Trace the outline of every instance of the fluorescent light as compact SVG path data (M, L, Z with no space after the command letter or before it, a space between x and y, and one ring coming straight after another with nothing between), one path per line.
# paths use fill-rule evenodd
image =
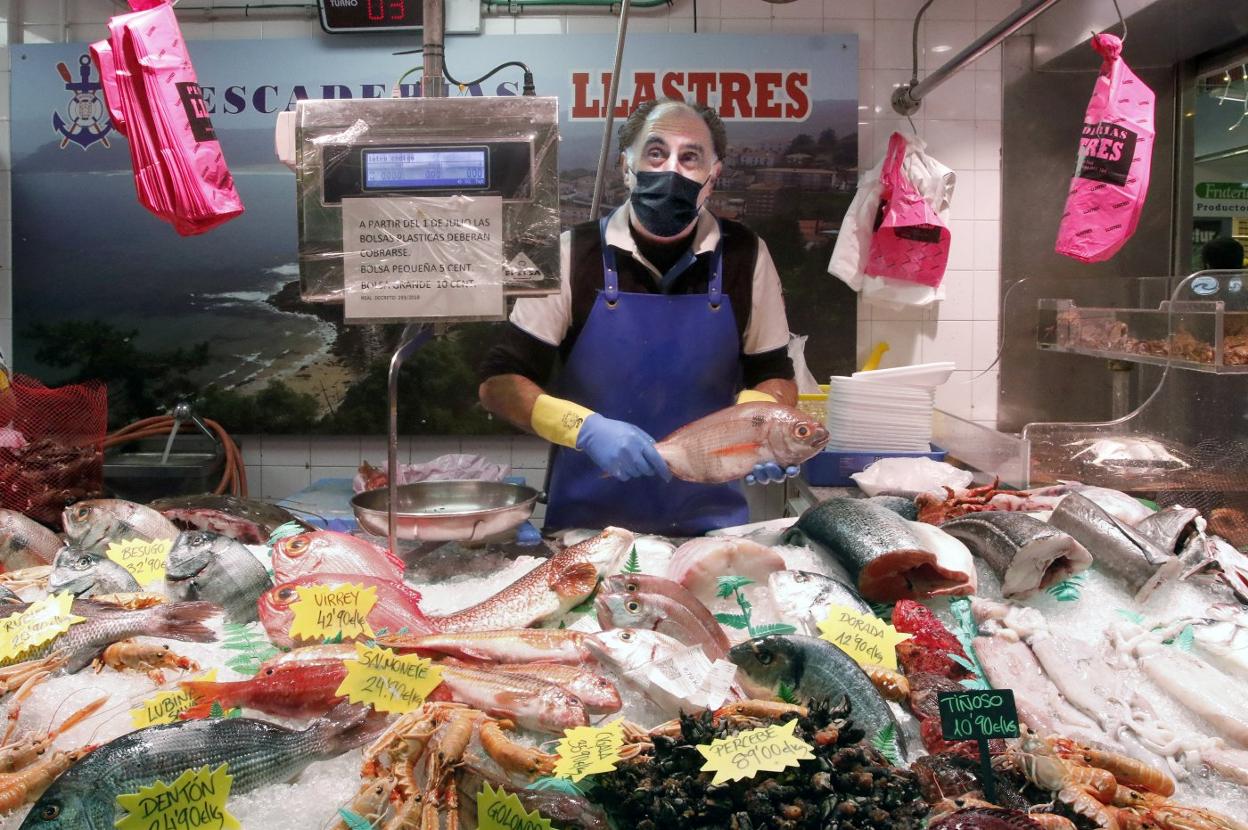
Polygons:
M948 45L939 45L932 47L930 51L934 53L942 53L947 52L952 50L952 46Z

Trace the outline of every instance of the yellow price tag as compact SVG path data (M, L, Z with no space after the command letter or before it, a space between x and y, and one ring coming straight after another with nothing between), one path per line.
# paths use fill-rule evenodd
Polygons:
M479 830L553 830L550 820L542 817L538 811L526 811L515 794L505 792L502 788L495 790L487 782L477 796L477 820Z
M183 689L159 692L146 700L139 706L130 710L130 714L134 728L139 729L155 725L172 723L178 720L180 715L194 705L196 700L189 692ZM200 682L214 682L218 670L214 669L194 679Z
M370 647L356 642L357 659L344 660L347 674L335 694L345 696L353 703L372 705L378 712L405 713L418 709L429 695L441 682L442 669L425 658L398 655L390 649L379 647Z
M198 830L203 827L218 830L241 830L241 825L226 807L233 779L228 773L228 765L224 763L214 770L208 766L184 771L171 785L159 780L152 785L141 787L137 793L117 795L116 801L119 808L128 814L115 823L116 830L150 830L154 828L176 828L180 830Z
M830 607L827 617L817 624L822 638L840 648L861 666L879 666L895 671L898 667L895 648L898 643L910 638L910 634L900 633L890 624L872 615L865 615L848 608L834 605Z
M559 741L557 751L559 758L554 771L555 776L570 778L574 783L591 774L613 771L617 763L621 760L620 753L625 741L621 723L617 721L602 727L578 727L565 730L565 737Z
M67 631L74 624L82 622L86 619L72 614L73 594L64 592L46 597L32 604L24 611L0 620L0 662L7 663L15 661L30 651L37 649Z
M782 725L775 725L748 730L727 738L716 739L709 745L700 745L695 748L707 759L701 771L714 771L712 786L753 777L761 771L779 772L789 767L798 766L801 760L814 760L812 746L795 737L796 719Z
M370 638L376 636L366 620L377 600L376 588L345 584L334 586L302 586L296 588L297 598L290 606L294 617L289 633L292 638L319 641L340 636L347 641L362 636Z
M111 543L107 549L107 557L126 569L140 585L145 587L165 579L167 559L173 544L172 540L159 540L149 541L138 539L132 539Z

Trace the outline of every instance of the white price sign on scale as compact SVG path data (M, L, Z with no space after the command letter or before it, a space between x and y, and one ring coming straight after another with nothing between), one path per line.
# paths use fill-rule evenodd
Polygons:
M347 322L457 319L504 320L502 228L502 198L497 196L453 196L449 197L385 197L344 199L342 203L345 315Z

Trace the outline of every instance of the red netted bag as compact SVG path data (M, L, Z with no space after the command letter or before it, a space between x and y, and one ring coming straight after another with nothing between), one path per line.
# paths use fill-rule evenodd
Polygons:
M12 428L24 438L24 443L10 439L4 443L21 445L0 447L0 506L21 512L42 523L59 528L62 511L66 505L82 499L102 495L103 486L103 443L107 428L107 389L101 381L50 388L32 378L17 374L12 381Z

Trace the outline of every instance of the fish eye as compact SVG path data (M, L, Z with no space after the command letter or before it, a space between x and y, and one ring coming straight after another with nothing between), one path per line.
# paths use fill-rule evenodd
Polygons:
M640 591L640 586L634 582L628 582L625 586L626 591L633 593Z
M291 601L296 595L295 589L287 587L282 589L277 592L277 598L282 601Z
M267 676L271 676L273 675L275 670L274 669L270 667L265 670L265 675Z
M47 804L40 812L40 819L46 821L51 821L57 818L60 813L60 806L56 804Z
M800 574L795 575L793 579L795 582L802 583L809 581L809 577L807 575L798 573Z
M87 556L82 556L77 559L75 563L75 569L84 570L91 566L93 560Z
M87 519L90 514L89 508L84 506L75 507L74 515L76 519L82 521Z
M796 425L795 432L798 438L807 438L811 433L810 427L805 424Z
M202 533L196 533L188 536L188 543L192 546L200 546L206 544L208 541L206 536Z
M298 556L303 554L307 550L309 543L308 539L302 535L289 540L284 547L284 552L289 555Z
M621 640L627 642L632 641L633 637L632 633L627 631L621 631L619 635Z
M625 605L626 610L631 613L638 613L641 609L641 604L635 601L628 601Z
M773 659L772 654L768 651L759 651L756 655L758 662L763 665L769 665Z

